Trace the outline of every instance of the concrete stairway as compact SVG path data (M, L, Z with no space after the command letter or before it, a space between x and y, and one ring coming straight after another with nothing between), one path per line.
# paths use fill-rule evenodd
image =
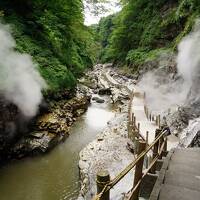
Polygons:
M176 149L170 152L166 159L160 172L159 171L159 176L157 180L153 190L151 194L150 200L199 200L200 198L200 148L190 148L186 149Z

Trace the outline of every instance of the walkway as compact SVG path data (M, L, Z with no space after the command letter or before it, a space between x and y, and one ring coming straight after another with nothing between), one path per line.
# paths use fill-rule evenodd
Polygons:
M132 103L132 112L136 118L136 124L140 123L140 133L145 139L147 130L149 132L148 143L150 144L154 141L155 137L155 131L158 127L155 122L156 121L149 121L149 119L147 119L144 108L145 102L144 96L143 93L140 92L139 88L135 87L134 97ZM169 150L177 146L178 144L178 138L172 135L170 136L168 136L168 145L167 149Z
M151 194L150 200L187 200L196 200L200 199L200 148L191 148L187 149L177 149L169 153L166 160L165 160L162 168L159 174L157 181Z

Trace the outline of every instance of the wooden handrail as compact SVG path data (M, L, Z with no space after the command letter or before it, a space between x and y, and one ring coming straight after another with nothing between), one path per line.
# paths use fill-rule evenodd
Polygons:
M139 154L135 160L131 163L112 180L105 182L97 183L100 184L101 190L101 192L94 197L93 200L109 200L109 195L108 195L111 188L112 188L120 181L137 165L141 166L141 162L143 167L143 162L144 158L150 150L154 149L153 159L148 168L144 173L142 173L141 179L136 181L134 184L129 200L133 200L137 199L138 193L139 192L138 188L140 185L142 180L149 171L154 167L157 160L161 157L163 153L166 149L166 144L167 140L165 137L168 130L164 129L166 130L159 130L159 134L157 129L156 131L156 135L155 139L151 144L147 144L145 145L146 149ZM132 103L134 96L134 91L130 91L128 87L120 85L119 83L112 83L107 76L107 73L106 75L104 74L106 80L112 84L116 87L126 88L129 93L130 93L129 97L130 99L128 107L128 121L127 125L128 135L130 139L131 137L131 133L137 132L137 135L133 135L133 138L139 137L137 138L141 140L142 143L147 142L140 132L140 125L137 127L135 118L133 113L132 112ZM144 109L145 113L148 119L149 119L149 114L151 115L148 110L147 106L145 104ZM157 121L156 125L160 126L160 116L158 116L156 121ZM140 170L140 176L141 174L141 170L142 170L139 166ZM144 99L146 96L146 94L144 94ZM150 121L152 117L150 115ZM139 167L138 166L135 168L137 169ZM98 190L99 192L99 187Z
M104 186L101 192L95 196L93 200L101 200L101 198L103 195L105 193L115 186L122 178L130 172L143 157L153 148L155 144L157 144L160 139L165 136L168 131L166 130L162 131L161 132L149 146L139 155L138 156L135 160L131 163L121 172L112 180ZM163 153L160 150L159 149L159 154ZM164 149L164 144L162 144L162 145ZM154 159L156 158L157 161L157 155ZM166 141L165 139L164 141Z

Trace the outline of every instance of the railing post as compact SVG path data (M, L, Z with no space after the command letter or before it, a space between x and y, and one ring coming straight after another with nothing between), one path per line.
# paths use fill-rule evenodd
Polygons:
M165 139L164 148L162 154L162 156L166 156L167 154L167 136Z
M108 184L110 181L110 176L108 171L106 170L101 170L103 171L99 171L97 174L97 180L96 178L97 187L97 194L100 194L103 189L107 183ZM101 200L109 200L110 198L110 191L108 191L102 195L100 199Z
M159 114L158 119L158 126L160 129L161 123L161 116Z
M159 141L159 150L160 154L159 159L162 159L163 153L164 152L160 152L162 145L165 141L164 140L164 136L162 136ZM163 148L163 150L164 150L164 149Z
M148 146L149 135L149 131L146 131L146 145Z
M151 159L154 159L157 155L158 153L159 141L156 143L155 144L153 150L153 158ZM156 163L152 166L151 171L152 172L150 173L155 174L156 170ZM156 129L155 134L155 138L157 138L159 136L160 132L160 130L158 129Z
M146 110L146 114L147 120L149 118L148 114L149 115L148 107Z
M136 128L136 117L134 115L134 121L133 119L134 123L134 128Z
M143 167L144 157L142 157L138 162L136 165L135 170L134 182L133 189L136 186L141 179L143 174ZM146 146L146 142L145 142L141 140L139 140L139 143L137 155L138 156L145 150ZM130 199L131 200L138 200L139 197L140 187L137 187L137 188L133 193Z
M138 123L138 131L140 134L140 123Z

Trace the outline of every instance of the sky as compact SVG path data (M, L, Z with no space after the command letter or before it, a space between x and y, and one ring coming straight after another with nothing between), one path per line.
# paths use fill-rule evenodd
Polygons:
M103 4L108 11L105 12L96 16L93 14L92 14L90 10L86 9L85 10L85 25L90 25L98 23L101 18L117 12L121 10L120 6L115 5L118 3L118 0L112 0L112 2L106 3Z

